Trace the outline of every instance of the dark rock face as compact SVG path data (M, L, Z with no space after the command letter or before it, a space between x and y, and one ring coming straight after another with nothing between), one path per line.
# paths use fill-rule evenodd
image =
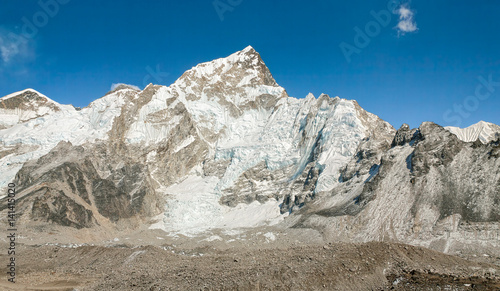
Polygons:
M387 152L383 155L375 177L372 181L368 180L360 197L372 196L380 187L380 183L394 183L394 187L410 187L415 196L412 212L415 216L422 204L431 204L439 209L441 219L458 213L465 221L473 222L498 221L500 213L500 196L499 161L490 154L499 150L498 145L494 143L486 145L479 143L466 143L461 141L454 135L434 123L426 122L417 129L410 130L407 125L403 125L396 134L391 146L409 146L413 151L405 158L406 168L396 169L395 157ZM377 165L373 164L368 172L367 170L373 161L351 170L347 165L342 176L344 182L361 173L372 172ZM410 181L391 180L387 176L390 171L410 171ZM361 164L370 159L363 149L356 156L359 160L354 164Z
M98 155L94 156L87 150L80 146L74 146L66 142L61 142L57 147L37 161L26 163L17 175L16 180L21 198L19 202L22 216L27 215L35 221L44 221L66 226L81 228L97 225L106 220L113 222L129 218L141 213L147 212L145 205L145 198L150 191L147 184L143 182L142 166L138 164L124 164L123 167L113 169L112 174L103 179L94 166L92 159L96 159Z
M272 171L267 168L264 162L262 162L243 173L238 179L233 186L224 190L225 195L221 196L220 203L227 206L234 207L240 203L251 203L254 201L258 201L262 204L271 198L280 199L280 195L277 190L282 186L282 179L285 175L286 170L276 171ZM266 187L259 186L260 183L266 183Z
M106 180L93 180L92 186L95 202L98 209L99 213L108 218L112 221L117 221L121 218L126 218L130 217L131 213L129 208L130 204L128 202L128 195L116 187L112 181Z
M31 218L36 221L39 220L55 223L64 226L68 226L78 228L78 229L92 226L96 224L92 211L86 208L72 199L65 195L63 191L58 191L54 189L46 187L44 187L30 194L28 194L34 198L32 207Z
M422 138L418 129L410 129L408 124L403 124L400 128L396 133L392 142L391 147L397 146L401 146L407 143L409 143L413 141L417 141Z
M318 179L320 171L319 169L315 167L316 163L311 161L302 172L300 176L297 177L289 187L287 193L285 193L283 201L280 208L280 213L291 212L297 210L301 208L305 205L310 202L314 199L316 195L315 191L316 183Z

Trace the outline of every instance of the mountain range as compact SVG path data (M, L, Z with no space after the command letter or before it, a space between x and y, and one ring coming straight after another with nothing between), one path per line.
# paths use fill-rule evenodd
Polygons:
M425 122L413 130L405 123L398 129L361 107L357 102L323 94L317 97L310 94L303 98L290 97L276 81L258 53L250 46L227 57L200 64L187 71L169 87L150 84L142 90L122 84L84 108L62 105L31 88L0 98L0 152L2 212L7 212L6 194L9 182L16 185L17 212L23 224L54 224L78 229L146 226L171 233L191 236L217 229L225 230L271 226L286 228L310 228L319 231L327 240L363 242L375 240L403 242L432 248L444 252L472 250L500 256L500 126L482 121L465 129Z

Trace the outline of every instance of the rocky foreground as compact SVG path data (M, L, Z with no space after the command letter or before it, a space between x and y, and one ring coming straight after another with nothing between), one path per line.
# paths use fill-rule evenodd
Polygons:
M492 264L473 262L427 249L396 243L372 242L363 244L341 243L305 246L233 248L225 249L210 247L194 248L181 251L170 245L158 246L129 246L125 244L116 244L112 246L85 246L74 248L50 245L40 246L23 246L19 252L17 284L8 283L3 266L0 284L0 290L500 290L500 267ZM8 258L2 253L0 260L6 262Z

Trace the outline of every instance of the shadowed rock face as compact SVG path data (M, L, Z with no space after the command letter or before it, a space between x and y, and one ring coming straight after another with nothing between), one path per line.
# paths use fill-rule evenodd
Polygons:
M49 153L38 160L25 164L17 175L18 193L18 203L21 216L27 216L34 221L44 221L78 228L91 227L107 221L114 222L132 217L140 213L151 215L148 211L152 206L143 204L148 201L146 196L150 193L147 185L144 181L143 166L139 164L125 164L120 167L115 167L107 177L103 178L97 171L92 161L98 156L80 146L74 146L69 143L62 142Z
M31 215L31 219L35 221L44 221L58 224L64 226L68 226L78 228L91 227L96 224L95 219L91 210L87 209L82 205L70 198L62 191L47 187L43 187L29 194L33 200Z
M413 140L418 140L420 132L416 129L410 129L408 124L403 124L400 129L396 132L396 135L395 135L391 145L392 147L397 146L401 146L411 142Z

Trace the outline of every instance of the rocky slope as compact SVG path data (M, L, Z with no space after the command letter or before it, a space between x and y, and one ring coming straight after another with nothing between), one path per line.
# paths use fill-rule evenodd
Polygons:
M410 130L406 124L398 130L390 147L380 151L380 146L371 144L370 140L362 143L357 154L344 168L341 175L342 185L314 202L297 214L295 219L288 222L295 227L312 227L321 230L333 240L372 241L370 240L398 241L425 246L445 252L458 253L472 250L499 256L500 214L500 161L498 157L500 150L499 140L486 144L477 141L472 143L465 143L440 126L426 121L417 129Z
M498 149L493 126L471 133L427 123L412 131L405 124L398 132L389 124L361 108L357 102L323 94L316 99L311 93L304 99L291 98L276 82L258 53L250 46L225 58L201 64L187 71L169 87L150 85L141 91L125 86L119 87L80 110L54 102L34 90L26 90L1 98L0 161L3 175L0 181L1 193L6 193L7 183L16 183L18 211L22 221L55 224L83 229L92 227L131 228L143 225L173 233L191 235L218 228L227 229L271 225L319 229L327 239L360 241L393 240L428 246L446 252L472 247L498 253L500 183ZM466 142L479 137L481 142ZM5 212L5 197L1 209Z

